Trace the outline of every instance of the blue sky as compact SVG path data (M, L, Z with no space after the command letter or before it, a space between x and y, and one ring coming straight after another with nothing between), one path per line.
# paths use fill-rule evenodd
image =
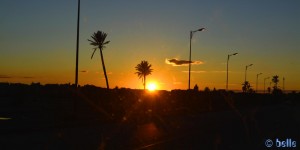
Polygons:
M81 0L80 41L80 62L79 69L89 73L80 73L79 84L94 84L98 86L105 86L101 65L100 58L90 59L92 48L87 40L97 29L108 33L108 38L111 42L104 51L105 60L112 86L136 88L141 88L142 85L134 73L134 67L142 60L147 60L154 66L154 73L148 78L160 84L161 89L187 88L187 74L183 72L189 69L183 66L174 67L165 63L166 58L188 59L189 41L189 31L204 27L208 30L194 34L192 45L192 52L193 60L201 60L205 64L193 66L192 70L202 72L192 74L192 84L199 84L201 89L206 86L224 88L225 75L227 54L236 52L240 54L230 58L230 89L240 89L240 84L244 81L244 66L251 63L255 64L249 70L248 75L250 81L254 87L257 72L263 72L262 78L273 75L286 76L286 87L290 89L300 89L299 69L300 59L299 43L300 39L300 2L294 0L280 1L210 1L188 0L184 1L148 0L117 1ZM76 37L77 0L47 0L43 1L35 0L2 0L0 7L0 75L12 78L0 78L0 82L24 82L61 83L74 82ZM31 78L21 78L26 76Z

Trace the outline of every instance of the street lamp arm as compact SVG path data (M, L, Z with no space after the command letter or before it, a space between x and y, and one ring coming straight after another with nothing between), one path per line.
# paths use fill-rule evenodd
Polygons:
M192 31L190 31L191 35L190 33L190 38L192 39L194 33L196 32L205 30L205 28L200 28L200 29Z
M199 29L192 32L202 31L206 29L205 28L201 28Z
M229 56L237 55L239 53L232 53L234 54L230 54Z
M201 31L205 30L205 28L201 28L196 31Z

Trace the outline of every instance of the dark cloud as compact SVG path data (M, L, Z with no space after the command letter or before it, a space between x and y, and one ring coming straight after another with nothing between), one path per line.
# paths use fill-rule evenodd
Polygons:
M171 59L168 59L168 57L165 61L166 64L170 64L174 66L186 66L190 63L194 65L199 65L204 63L201 61L191 61L191 62L187 60L179 60L175 58Z

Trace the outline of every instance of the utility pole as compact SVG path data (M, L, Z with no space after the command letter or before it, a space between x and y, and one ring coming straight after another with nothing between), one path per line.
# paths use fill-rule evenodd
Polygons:
M285 77L283 77L283 93L285 89Z
M77 34L76 49L76 62L75 77L75 85L77 89L78 86L78 65L79 49L79 28L80 12L80 0L78 0L78 7L77 22Z

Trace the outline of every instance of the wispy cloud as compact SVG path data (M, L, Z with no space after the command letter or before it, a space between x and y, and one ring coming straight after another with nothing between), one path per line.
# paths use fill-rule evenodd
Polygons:
M173 82L174 85L178 85L183 83L182 82Z
M30 76L29 76L25 76L20 78L30 79L35 78Z
M220 70L221 71L217 70L208 71L202 70L195 70L197 71L193 70L195 71L191 71L191 73L226 73L227 71L224 71ZM227 72L232 73L240 73L242 72L237 72L229 71ZM188 73L190 71L181 71L184 73Z
M221 71L215 70L216 71L212 71L210 72L217 73L226 73L227 71ZM228 71L229 72L230 72L232 71Z
M207 73L207 71L191 71L191 73ZM190 71L183 71L181 72L187 73Z
M215 73L224 73L228 72L224 70L213 70L215 71L210 71L208 72ZM243 73L245 72L233 71L228 71L230 73Z
M187 60L180 60L176 58L170 59L166 58L165 61L166 64L169 64L173 66L186 66L190 63L193 65L198 65L203 64L203 61L198 61L200 60L196 61L191 61L191 62Z
M31 79L36 77L28 76L12 76L4 75L0 75L0 78L7 78L5 79L12 78L18 78Z
M10 76L4 75L0 75L0 78L13 78Z
M94 73L99 74L104 74L104 72L99 72L97 71ZM111 72L107 72L108 75L114 74Z

